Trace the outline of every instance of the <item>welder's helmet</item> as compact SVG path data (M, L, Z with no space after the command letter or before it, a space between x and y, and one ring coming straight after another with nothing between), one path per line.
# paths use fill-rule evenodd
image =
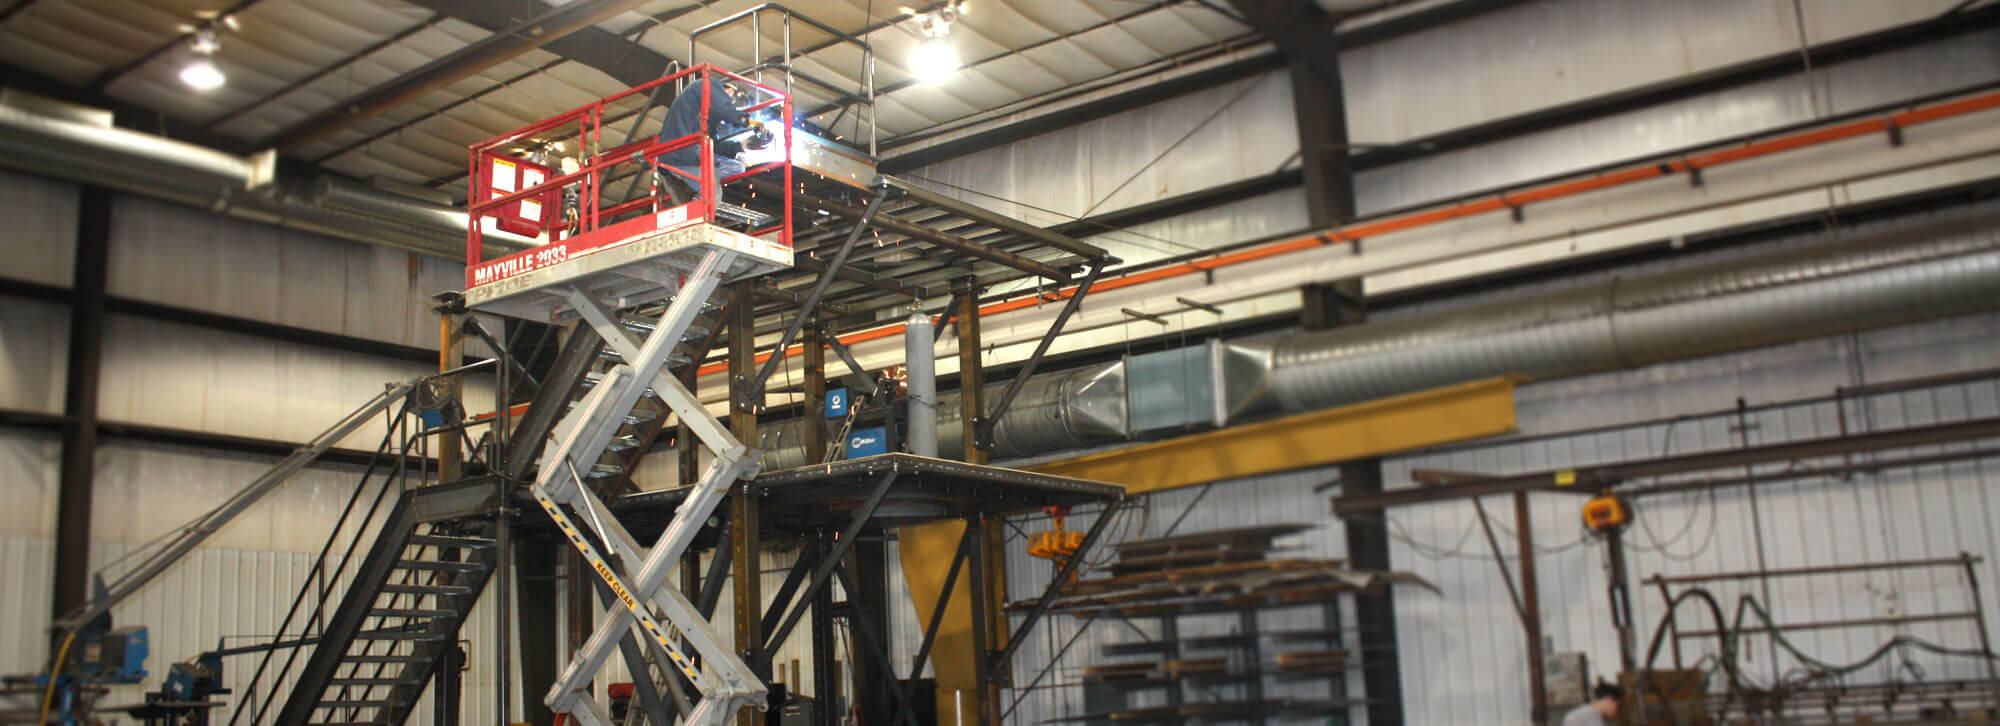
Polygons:
M732 107L739 108L751 104L751 98L748 92L739 84L733 81L724 81L721 85L724 91L725 99Z

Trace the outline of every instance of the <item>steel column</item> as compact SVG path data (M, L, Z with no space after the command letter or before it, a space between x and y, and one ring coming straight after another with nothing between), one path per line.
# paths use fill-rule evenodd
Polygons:
M847 596L847 617L852 627L863 631L886 632L888 627L886 613L857 604L889 602L887 561L884 544L880 540L871 538L857 543L850 552L850 562L836 573ZM860 667L857 663L852 668L855 700L865 724L889 724L903 696L894 673Z
M809 600L813 615L811 626L812 659L814 671L812 681L812 695L817 704L813 722L816 726L832 726L844 720L834 714L845 711L836 711L839 680L837 676L839 668L833 625L832 587L823 587ZM830 553L834 544L827 539L827 532L821 529L812 540L812 547L822 560L834 560Z
M1543 649L1543 633L1539 603L1539 592L1531 513L1527 492L1516 492L1514 501L1517 535L1517 551L1521 573L1521 588L1532 723L1542 724L1547 722L1548 710Z
M960 364L962 451L964 462L982 466L988 462L988 451L977 445L977 428L979 419L984 416L984 394L985 382L978 295L979 291L974 276L967 276L957 299L958 310L955 319Z
M816 463L824 461L827 442L824 412L827 387L826 383L824 331L820 327L819 320L810 321L803 338L803 372L805 399L803 403L804 433L803 444L807 462Z
M730 501L730 537L734 645L737 655L749 663L755 678L769 681L769 666L759 658L764 644L761 625L762 596L760 579L761 521L757 491L751 481L736 482ZM752 391L761 399L761 392L756 385L754 304L733 305L728 318L728 343L730 428L738 440L752 446L758 441L756 409L762 402L751 397ZM746 709L736 713L736 726L756 726L760 720L758 712ZM746 287L738 292L738 299L748 300L753 291ZM773 358L783 354L779 348Z
M94 459L98 435L97 415L101 368L108 252L113 200L112 192L96 186L83 186L80 195L70 317L70 330L65 388L60 477L57 506L52 613L58 618L83 608L89 597L89 551L94 488ZM48 655L53 658L57 648L53 645Z
M1366 710L1370 726L1403 724L1399 659L1395 621L1394 588L1381 588L1380 592L1355 594L1355 614L1360 652L1364 654L1362 672L1364 691L1369 700ZM1350 563L1358 570L1387 571L1391 569L1386 518L1380 512L1342 518ZM1341 465L1341 496L1379 494L1382 490L1382 475L1379 460Z
M438 358L438 371L450 371L463 365L463 331L469 317L460 306L447 304L439 309L440 331ZM447 435L438 438L438 470L439 482L453 482L463 477L465 453L458 436ZM439 382L447 399L463 401L463 382L460 377L454 376Z
M519 616L517 623L522 688L524 693L544 693L555 681L558 669L556 658L559 646L557 633L557 563L564 551L559 542L543 539L536 539L521 543L527 545L514 548L512 563L518 581L528 585L519 589L517 597ZM524 699L523 719L534 726L552 726L555 714L537 699Z
M987 516L984 512L974 514L966 518L965 544L972 548L969 558L970 578L968 589L972 616L975 668L974 708L978 714L974 722L986 726L998 726L998 701L993 670L996 659L992 648L990 618L994 615L990 607L991 594L988 589L990 573L987 548L983 546ZM955 726L964 726L964 721L960 720ZM965 713L962 706L957 712Z

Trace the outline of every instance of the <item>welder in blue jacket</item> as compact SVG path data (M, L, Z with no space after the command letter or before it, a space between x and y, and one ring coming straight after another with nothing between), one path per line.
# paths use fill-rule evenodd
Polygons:
M677 95L669 108L658 141L665 142L701 132L702 91L705 85L709 90L709 135L719 138L742 129L750 124L747 114L739 107L747 103L747 96L736 84L717 78L712 78L705 83L697 82L691 83ZM679 180L688 188L698 188L700 175L700 147L698 143L663 155L661 159L664 164L692 176ZM714 156L716 181L743 172L746 167L734 157L736 144L717 143Z

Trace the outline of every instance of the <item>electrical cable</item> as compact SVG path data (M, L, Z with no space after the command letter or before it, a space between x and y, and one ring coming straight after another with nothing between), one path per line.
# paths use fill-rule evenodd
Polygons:
M1664 703L1670 700L1654 680L1643 676L1652 672L1668 627L1674 623L1673 614L1684 601L1695 597L1707 605L1715 624L1722 652L1713 656L1714 664L1707 668L1699 668L1709 657L1695 663L1704 676L1697 692L1705 692L1708 678L1718 671L1728 675L1729 686L1722 710L1725 715L1732 706L1738 692L1760 695L1767 699L1782 700L1788 691L1818 681L1836 679L1880 663L1893 654L1902 657L1902 667L1920 680L1927 674L1908 654L1913 649L1939 655L2000 661L2000 656L1983 649L1952 648L1906 634L1898 634L1855 662L1842 664L1822 660L1809 655L1785 637L1761 601L1746 593L1739 597L1734 618L1724 621L1719 601L1707 589L1690 587L1668 601L1667 610L1654 630L1641 673L1644 682ZM1746 633L1745 620L1753 614L1762 624L1754 631L1771 639L1774 645L1801 663L1781 676L1779 682L1767 687L1759 686L1747 679L1736 665L1739 643Z
M70 649L80 630L72 630L65 639L50 670L49 683L43 699L37 724L46 724L48 720L60 676L60 671Z

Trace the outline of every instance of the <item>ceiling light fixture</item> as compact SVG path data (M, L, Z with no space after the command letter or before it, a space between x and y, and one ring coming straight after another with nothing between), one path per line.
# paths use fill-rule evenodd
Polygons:
M193 33L191 48L195 55L178 73L181 81L195 90L206 92L220 87L226 83L227 77L213 61L214 54L220 49L218 19L211 19L198 27L185 28ZM219 21L233 28L236 23L228 16L223 16Z
M904 14L913 16L917 21L917 29L923 39L912 54L910 60L910 69L919 81L927 83L939 82L949 77L962 66L955 50L948 40L952 26L966 10L966 3L954 1L931 13L918 13L908 8L902 8Z
M179 73L179 77L183 83L199 91L209 91L224 85L227 80L226 75L211 61L206 57L200 57L183 66Z

